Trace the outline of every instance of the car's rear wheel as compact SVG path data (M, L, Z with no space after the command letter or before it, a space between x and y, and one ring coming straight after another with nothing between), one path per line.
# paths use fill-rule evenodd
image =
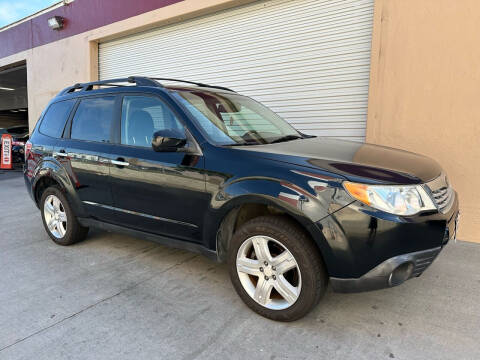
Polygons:
M229 251L229 263L231 280L238 294L249 307L261 315L274 320L285 321L291 321L301 318L306 314L317 304L324 293L327 285L327 275L320 255L315 245L306 233L298 226L287 218L268 216L253 219L242 225L234 234Z
M46 189L43 193L40 202L40 207L42 214L42 218L44 226L51 239L56 243L60 245L71 245L85 239L89 229L80 225L71 208L66 198L60 190L57 187L53 186Z

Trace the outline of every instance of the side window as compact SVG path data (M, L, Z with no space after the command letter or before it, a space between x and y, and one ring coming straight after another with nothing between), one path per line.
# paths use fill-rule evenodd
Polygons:
M114 111L115 97L113 96L107 96L103 97L96 97L83 99L78 106L72 121L71 134L71 139L101 142L110 142L110 137L112 129Z
M57 138L61 137L64 129L65 123L74 105L76 100L72 99L58 102L51 104L44 116L39 129L40 133L52 137Z
M124 96L122 106L121 131L121 144L146 147L151 147L151 143L153 135L156 131L167 129L175 129L184 132L184 127L167 105L159 99L154 97L140 96Z

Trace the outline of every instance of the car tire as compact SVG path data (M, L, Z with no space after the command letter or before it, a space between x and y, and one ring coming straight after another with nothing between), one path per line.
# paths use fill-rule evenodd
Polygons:
M253 310L264 317L278 321L293 321L301 318L314 308L318 303L326 291L328 280L326 269L318 249L308 234L299 226L289 218L276 216L262 216L251 220L242 225L233 235L229 249L228 260L230 277L235 289L243 301Z
M46 230L51 239L57 244L65 246L74 244L85 239L89 230L89 228L83 226L79 223L68 202L68 201L62 192L58 187L53 186L46 189L41 196L40 205L43 223Z

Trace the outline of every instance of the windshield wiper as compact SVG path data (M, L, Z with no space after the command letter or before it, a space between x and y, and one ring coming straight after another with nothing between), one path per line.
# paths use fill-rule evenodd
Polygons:
M304 137L297 135L287 135L276 139L270 142L270 144L276 143L289 141L299 139Z
M228 144L222 145L225 146L240 146L259 145L263 145L276 143L289 141L303 138L303 136L295 135L285 135L267 143L259 143L255 141L247 141L239 143Z
M222 146L241 146L258 145L262 145L256 142L240 142L242 143L225 144Z

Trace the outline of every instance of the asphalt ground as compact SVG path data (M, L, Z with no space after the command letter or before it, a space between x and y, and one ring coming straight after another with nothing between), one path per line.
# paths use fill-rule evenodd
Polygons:
M62 247L54 244L44 231L39 211L27 195L21 173L2 171L0 175L0 359L286 359L480 359L480 244L459 241L449 244L422 276L395 288L358 294L337 294L329 290L321 303L305 318L292 323L278 323L260 317L247 308L236 294L229 280L226 266L212 262L203 256L162 246L146 241L114 233L91 231L87 240L74 246Z

